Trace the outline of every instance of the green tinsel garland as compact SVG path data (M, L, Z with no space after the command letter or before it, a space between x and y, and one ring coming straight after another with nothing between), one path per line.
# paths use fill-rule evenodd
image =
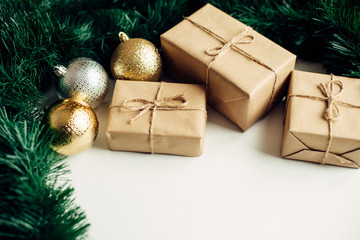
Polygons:
M51 69L53 65L66 62L76 57L83 56L93 58L107 67L112 52L118 43L117 34L120 30L126 32L132 37L140 37L148 39L159 45L159 35L204 4L210 2L303 58L322 62L327 70L336 74L356 77L360 77L360 3L356 0L313 0L309 1L297 0L212 0L208 1L174 0L154 0L148 1L132 0L0 0L0 106L0 188L0 239L85 239L88 226L83 212L73 201L72 195L73 189L63 176L68 170L61 157L50 149L52 134L40 123L43 112L39 101L42 97L42 91L52 84Z

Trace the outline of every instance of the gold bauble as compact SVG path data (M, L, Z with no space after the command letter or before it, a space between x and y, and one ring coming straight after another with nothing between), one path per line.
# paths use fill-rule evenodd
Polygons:
M54 133L54 139L51 147L57 152L64 155L71 155L82 151L90 147L97 137L98 131L98 120L96 115L92 108L86 104L72 99L62 99L51 105L47 110L45 117L47 124Z
M161 75L162 63L160 55L158 49L150 41L143 39L138 38L130 39L122 32L118 34L121 42L122 41L116 49L113 54L110 62L111 70L114 79L134 80L143 81L157 81Z

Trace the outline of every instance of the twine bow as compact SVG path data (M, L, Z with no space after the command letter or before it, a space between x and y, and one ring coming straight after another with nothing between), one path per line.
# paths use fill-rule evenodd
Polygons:
M324 152L324 155L320 163L322 164L326 164L327 157L330 152L330 147L332 143L333 135L333 122L340 118L340 113L339 106L343 106L353 108L360 108L360 105L356 105L349 103L336 100L342 93L344 88L343 83L339 80L334 80L334 76L335 75L331 74L331 80L327 83L320 83L319 88L324 97L313 96L309 95L303 95L297 94L288 96L286 107L286 110L292 97L296 97L305 98L318 101L322 101L326 102L326 107L324 111L324 118L328 124L328 139L326 149Z
M162 87L164 83L162 81L159 85L154 101L150 101L145 99L137 98L133 98L125 101L121 106L122 107L129 110L138 112L138 114L131 119L130 118L129 124L133 123L134 121L142 116L149 111L151 111L150 119L149 134L150 149L152 154L154 153L154 149L153 144L154 146L153 133L153 124L155 117L156 110L175 110L184 108L188 103L187 99L185 98L183 94L178 95L171 97L167 97L160 99L159 98ZM131 105L131 103L143 103L139 106Z
M124 101L122 105L123 108L137 112L139 113L128 121L131 123L142 116L149 111L154 110L152 111L159 110L175 110L183 108L187 106L188 102L184 95L185 94L181 94L171 97L166 97L159 100L150 101L145 99L135 98ZM138 103L143 104L138 106L137 105L133 105L131 104L135 104Z
M340 114L338 104L336 100L337 97L341 94L343 90L343 86L342 82L338 81L339 80L334 81L334 77L331 73L331 80L328 84L320 83L319 87L326 99L327 105L324 116L326 120L331 121L337 120L339 118ZM334 86L338 86L338 92L335 93Z
M275 70L267 64L256 58L252 55L239 48L239 45L244 44L250 44L254 41L255 37L248 32L253 28L247 27L240 33L234 37L229 41L226 40L222 37L207 28L192 20L188 17L183 18L188 21L206 33L218 40L222 45L214 47L210 47L205 50L205 54L213 57L207 65L206 82L205 80L206 87L206 91L208 94L209 84L209 74L211 66L216 59L225 53L230 49L232 49L244 56L250 60L255 62L269 70L274 73L274 82L269 102L267 111L270 111L271 106L274 99L277 81L277 74Z
M212 61L214 61L216 57L218 57L227 51L233 46L241 44L251 44L254 39L254 37L255 36L248 34L250 27L247 27L244 31L233 37L230 41L225 41L224 39L220 39L223 44L215 47L210 47L204 52L209 56L210 56L214 57Z
M179 110L184 111L199 111L206 112L206 109L196 108L186 108L189 103L187 99L184 94L180 94L170 97L165 97L160 99L160 93L165 82L160 82L155 98L153 101L148 100L140 98L134 98L124 101L121 105L117 106L118 105L111 106L111 108L116 107L124 108L137 113L134 117L129 120L128 123L131 124L136 120L143 116L148 112L150 112L150 120L148 140L149 140L150 148L152 155L154 152L154 145L153 128L153 124L156 114L157 110L168 111L175 111Z
M327 145L321 164L325 164L326 162L327 157L330 151L330 147L332 142L333 134L332 126L332 122L336 120L340 117L340 113L338 105L336 98L341 94L343 90L343 83L337 80L334 80L334 76L335 75L331 74L331 79L327 84L321 83L320 83L319 87L321 91L325 97L325 100L327 104L327 108L325 109L324 116L328 123L329 132ZM335 85L339 87L337 92L336 93L334 89Z

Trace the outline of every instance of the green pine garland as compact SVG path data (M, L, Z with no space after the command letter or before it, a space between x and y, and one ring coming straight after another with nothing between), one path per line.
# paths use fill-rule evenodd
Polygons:
M117 34L120 30L126 32L132 37L141 37L151 40L159 46L159 35L204 4L210 2L268 37L303 58L322 62L327 70L336 74L356 77L360 78L360 3L356 0L313 0L309 1L295 0L212 0L208 1L174 0L154 0L148 1L131 0L0 0L0 177L0 239L84 239L89 225L86 220L84 212L75 204L72 195L73 189L64 175L69 171L61 156L50 149L52 135L41 122L43 108L40 103L44 90L53 84L52 66L59 63L63 64L76 57L85 56L101 62L106 69L112 52L118 44Z
M0 109L0 184L0 239L75 239L79 238L85 234L88 225L85 221L85 215L78 207L74 205L72 196L73 190L66 180L61 181L61 177L68 171L62 157L56 154L49 146L51 139L51 135L48 129L43 126L39 121L31 121L23 119L21 115L13 117L8 116L4 109Z
M85 239L88 226L84 213L73 201L72 195L73 191L68 182L63 176L68 170L61 157L50 149L52 134L40 123L43 111L39 101L42 97L42 90L51 84L52 79L51 70L55 64L64 63L76 57L85 56L100 61L106 66L113 49L119 44L117 34L121 29L131 36L144 37L154 41L161 33L181 19L182 13L173 14L178 11L186 12L188 7L185 0L181 1L170 0L164 1L154 0L145 4L141 1L99 1L79 0L75 1L65 0L3 0L0 4L0 102L2 107L0 114L0 239Z
M242 0L231 0L225 1L211 0L203 2L210 2L239 20L251 26L258 31L296 54L301 58L313 61L322 62L327 71L336 74L360 78L360 1L354 0L311 0L307 1L299 0L256 0L252 1Z

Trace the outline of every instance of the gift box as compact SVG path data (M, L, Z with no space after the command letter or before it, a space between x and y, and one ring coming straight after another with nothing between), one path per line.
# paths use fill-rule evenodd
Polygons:
M206 98L204 86L197 84L187 84L156 82L149 82L117 80L115 86L114 92L109 112L109 116L106 134L110 150L116 150L171 154L189 156L200 156L203 152L205 128L206 124Z
M360 83L359 79L355 79L330 75L311 73L299 71L294 71L291 78L287 100L282 149L282 156L286 158L354 168L359 168L360 164Z
M187 75L198 81L206 84L208 98L210 105L227 117L243 130L247 129L265 114L281 98L285 95L286 81L295 64L296 56L245 25L211 5L209 3L165 33L161 35L161 43L166 66L182 71Z

